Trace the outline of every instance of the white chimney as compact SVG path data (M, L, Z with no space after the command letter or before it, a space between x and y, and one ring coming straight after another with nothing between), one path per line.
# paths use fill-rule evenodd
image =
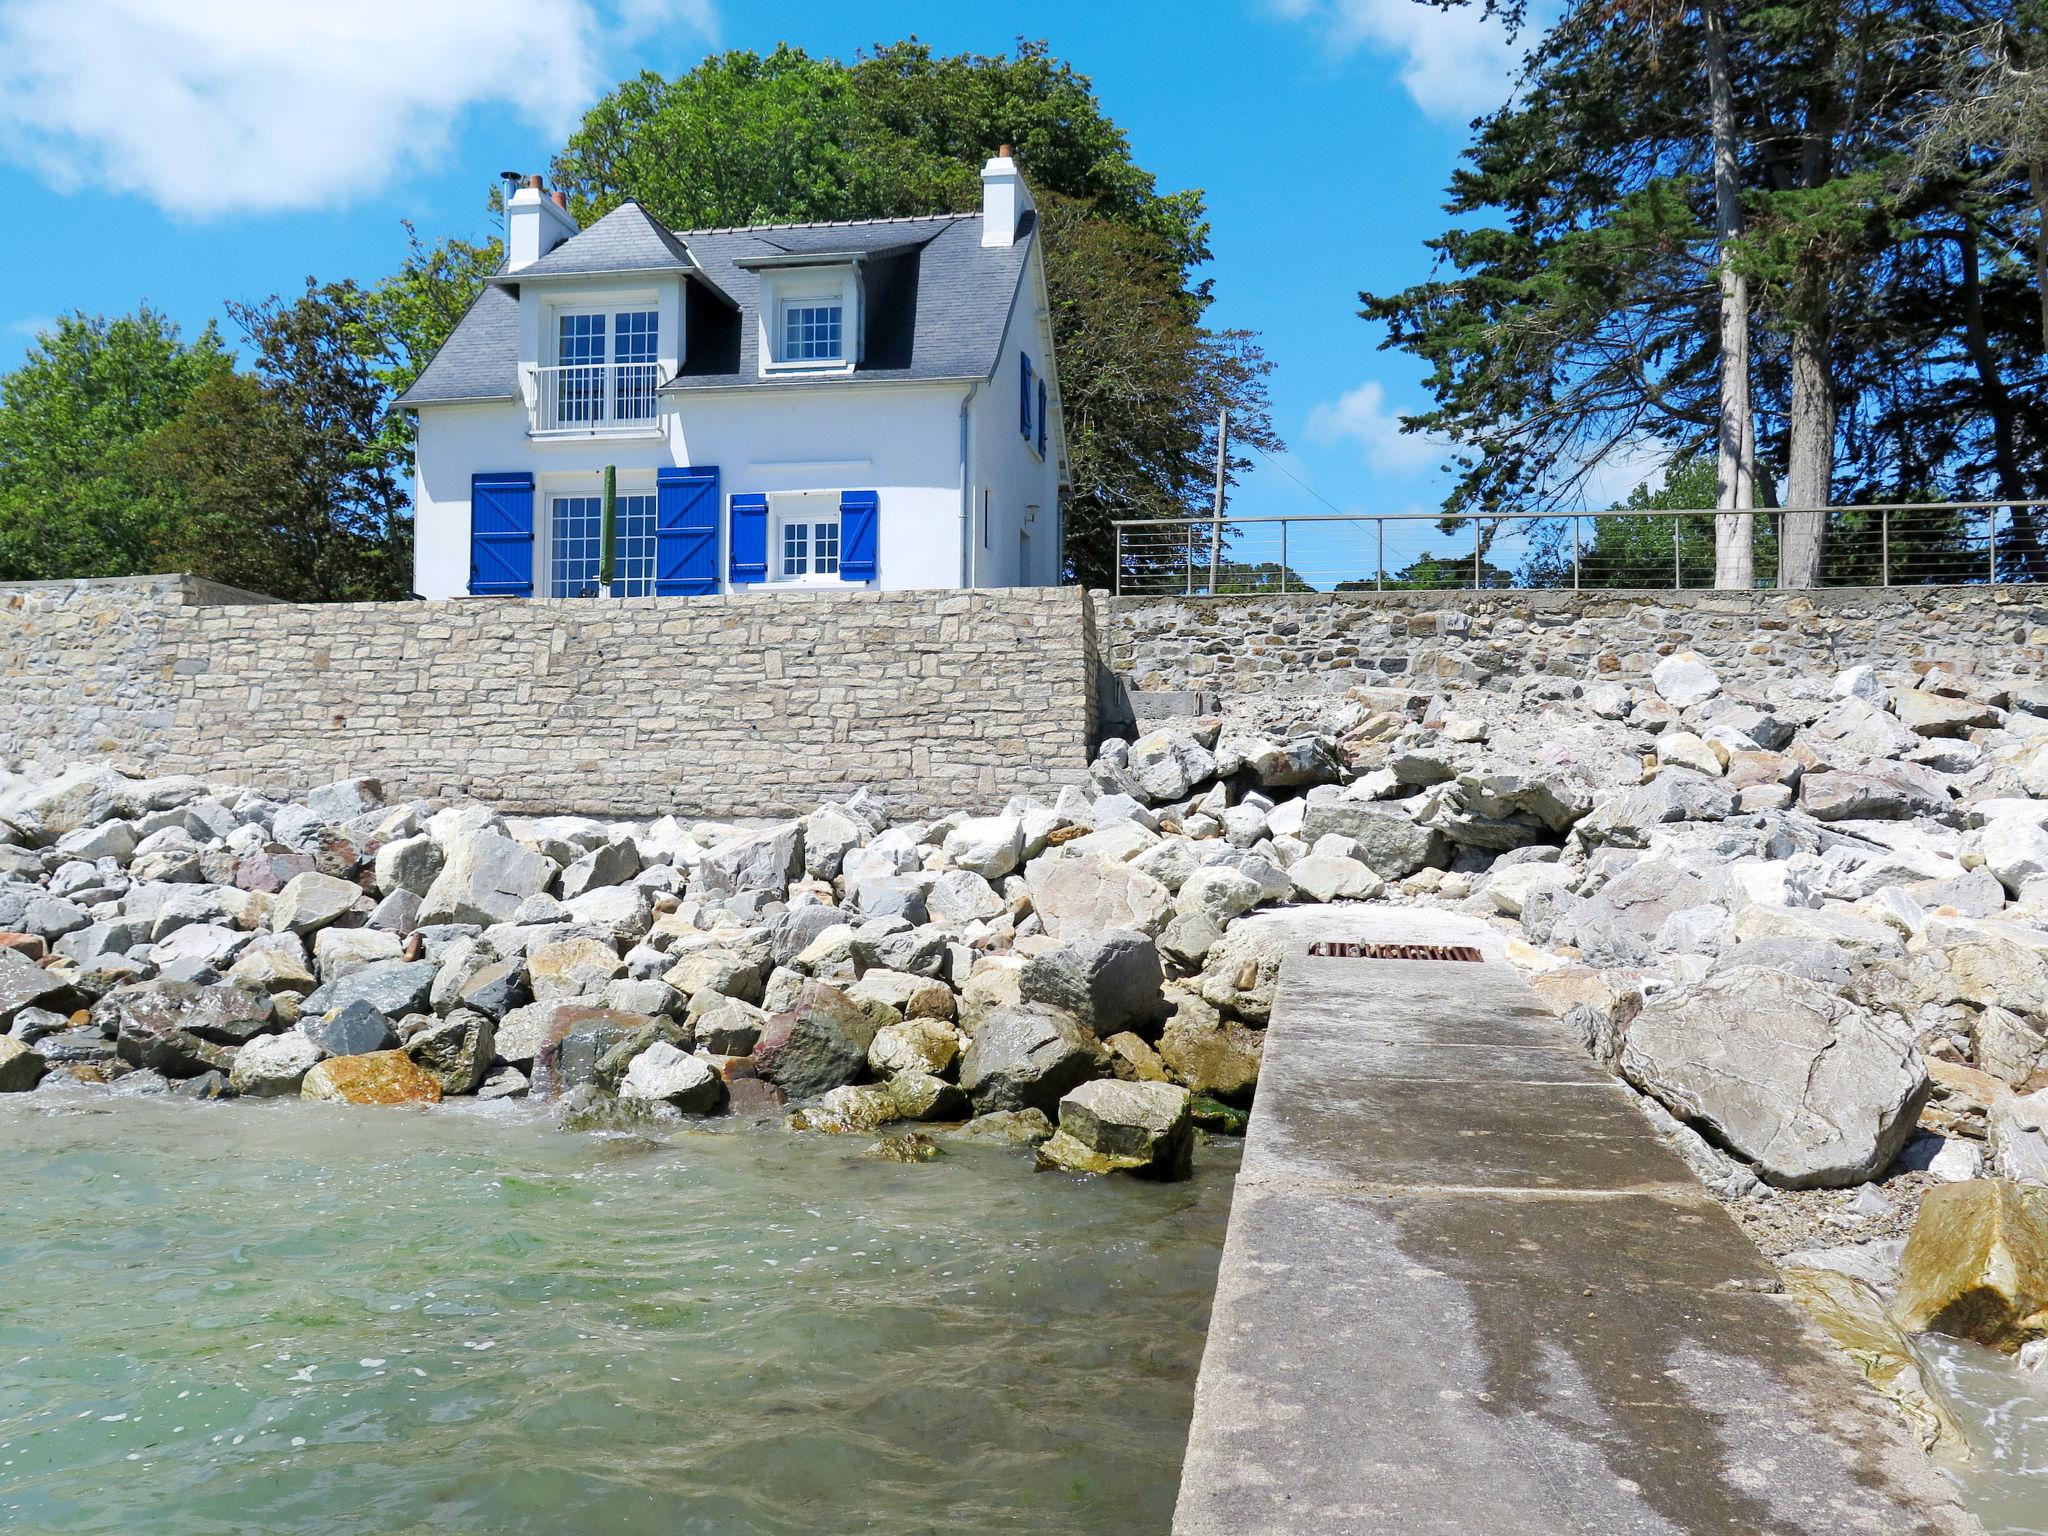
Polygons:
M536 262L566 240L579 232L579 227L567 210L565 199L559 191L549 194L544 191L542 176L532 175L514 192L507 205L507 272L516 272Z
M1034 207L1027 188L1012 156L1012 147L1004 144L983 168L984 220L981 243L985 247L1007 247L1014 243L1022 216Z

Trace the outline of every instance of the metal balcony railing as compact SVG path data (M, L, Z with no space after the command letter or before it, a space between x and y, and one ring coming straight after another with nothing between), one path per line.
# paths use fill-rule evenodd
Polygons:
M535 368L532 407L534 433L568 435L652 431L658 417L658 371L655 363L583 364Z
M1120 595L1222 596L1274 592L1526 589L1689 589L1715 586L1717 520L1731 519L1731 536L1748 542L1758 588L1792 585L1783 566L1793 546L1821 531L1822 552L1815 586L1844 587L2048 582L2048 501L1871 504L1809 511L1622 510L1446 516L1424 513L1128 520L1115 523L1115 591Z

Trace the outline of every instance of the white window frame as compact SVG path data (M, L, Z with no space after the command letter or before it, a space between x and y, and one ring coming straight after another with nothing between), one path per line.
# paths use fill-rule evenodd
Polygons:
M608 368L619 366L617 316L622 313L655 313L657 326L655 363L657 368L662 351L664 324L659 296L651 291L623 295L615 299L552 302L546 306L543 367L567 366L561 356L561 319L572 316L603 316L606 320L606 350L602 365Z
M553 590L554 568L555 500L562 497L602 498L602 474L552 473L537 477L534 540L535 596L552 599L558 595ZM629 496L656 497L657 479L651 472L624 470L617 475L616 492L621 500ZM592 600L611 600L608 591Z
M786 272L763 273L757 331L762 375L794 374L850 373L860 358L864 325L861 282L856 268L849 266L834 268L792 269ZM841 356L834 359L790 359L785 356L784 316L790 308L837 304L841 311Z
M768 559L767 583L780 586L814 586L838 588L844 586L836 556L831 573L820 574L816 569L816 527L829 523L838 534L837 550L842 558L844 549L839 490L771 492L768 497L767 555ZM807 571L801 575L785 575L784 529L801 523L808 531L806 543Z

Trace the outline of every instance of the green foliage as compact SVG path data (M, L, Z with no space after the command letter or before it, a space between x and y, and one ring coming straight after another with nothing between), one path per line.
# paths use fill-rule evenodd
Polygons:
M422 241L412 223L404 223L409 249L398 270L369 291L352 334L355 351L371 361L376 380L395 398L415 381L479 295L486 279L503 264L503 242L496 238L474 243L450 236L431 246ZM393 411L384 415L382 443L395 456L410 454L414 428L408 413Z
M202 386L230 373L232 365L211 325L188 344L175 324L145 305L134 314L114 318L68 315L36 340L22 365L0 380L0 579L14 580L119 575L162 568L157 554L174 523L178 507L151 486L147 465L134 452L142 437L175 417Z
M1250 335L1203 328L1210 288L1193 271L1209 254L1200 193L1161 194L1094 97L1091 82L1038 43L1021 43L1011 55L939 55L914 40L888 45L847 65L782 46L769 55L729 51L674 79L642 73L592 107L553 168L585 223L631 197L674 229L973 211L980 206L980 167L999 143L1012 143L1040 206L1071 490L1064 507L1068 566L1078 581L1106 585L1112 575L1113 519L1200 513L1211 494L1217 409L1229 405L1232 440L1278 449L1263 384L1269 367Z

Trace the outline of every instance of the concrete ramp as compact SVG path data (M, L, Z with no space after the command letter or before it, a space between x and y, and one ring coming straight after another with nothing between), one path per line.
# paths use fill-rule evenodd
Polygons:
M1294 957L1284 963L1221 1268L1174 1527L1177 1536L1550 1536L1976 1533L1950 1486L1844 1358L1773 1287L1773 1271L1608 1076L1580 1051L1517 974L1502 964Z

